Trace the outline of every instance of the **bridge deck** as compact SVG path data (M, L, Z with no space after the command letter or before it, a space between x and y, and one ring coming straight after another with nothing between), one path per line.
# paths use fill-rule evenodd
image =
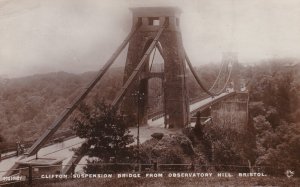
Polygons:
M62 142L45 147L41 148L37 155L42 156L54 155L58 157L68 157L63 161L63 165L67 164L73 155L74 152L70 149L80 147L84 140L76 137ZM172 134L181 131L174 129L164 129L164 117L162 117L152 120L153 119L148 120L148 126L144 126L140 127L140 142L142 143L148 139L150 139L152 134L159 131L165 134ZM210 106L212 103L217 102L225 98L234 93L232 90L228 93L224 93L220 95L213 98L210 97L190 105L190 109L191 113L192 113L198 110L203 110ZM2 180L2 176L4 176L7 170L11 169L17 161L21 159L21 156L17 157L14 157L0 161L0 181ZM135 127L130 128L132 135L136 136L137 132ZM82 159L80 163L84 163L86 159ZM76 168L77 171L82 169L80 168ZM30 156L33 158L36 156Z
M231 95L235 93L233 90L228 91L230 92L223 93L217 96L213 97L209 97L200 101L197 102L190 105L190 111L191 115L192 115L198 111L202 111L206 109L211 106L211 104L219 101L226 98ZM164 117L162 113L161 117L158 118L154 117L155 120L149 119L148 121L148 125L153 127L157 127L164 128Z

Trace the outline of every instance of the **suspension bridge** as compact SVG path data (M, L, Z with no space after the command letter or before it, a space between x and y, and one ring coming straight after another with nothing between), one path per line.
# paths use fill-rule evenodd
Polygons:
M0 162L1 170L10 170L4 174L7 176L14 174L15 169L27 163L36 162L49 155L68 157L62 161L70 165L62 169L62 173L66 174L72 172L71 164L76 164L82 160L82 156L75 156L73 151L68 150L72 147L80 147L84 140L77 137L55 144L45 147L45 145L51 137L68 118L77 107L88 95L110 68L121 52L128 46L128 48L122 87L111 104L125 115L138 115L138 121L142 126L140 127L141 135L141 142L149 139L152 132L158 131L166 134L170 134L191 125L192 120L197 111L201 111L205 116L212 116L211 110L214 105L218 105L217 110L229 110L221 107L219 103L234 102L244 97L235 98L240 94L236 65L237 61L237 57L231 53L224 55L218 74L211 87L207 88L195 70L189 57L183 46L180 28L180 16L181 12L178 8L172 7L145 7L131 9L133 16L133 25L131 31L122 43L117 49L91 82L85 87L75 100L66 107L61 114L32 145L22 156L5 159ZM164 106L164 110L149 119L148 108L148 81L152 78L160 78L162 83ZM191 102L188 95L187 76L187 67L188 67L200 88L210 96ZM151 68L154 59L150 60L151 54L158 51L162 57L164 62L164 70L161 72L152 72ZM132 105L135 99L129 96L135 93L139 93L140 99L137 107ZM246 107L245 111L247 112L247 99L241 99L244 101L239 103ZM231 103L231 113L236 110ZM132 126L131 130L133 134L136 128Z

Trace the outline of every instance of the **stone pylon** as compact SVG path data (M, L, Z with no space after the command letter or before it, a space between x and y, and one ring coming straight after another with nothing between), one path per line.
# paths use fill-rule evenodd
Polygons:
M230 83L232 87L235 91L240 91L241 87L239 76L239 69L240 69L238 61L238 57L237 53L231 52L225 52L227 53L223 53L223 57L222 60L227 66L231 66L232 70L231 74ZM225 78L224 83L226 80L227 75L225 75L224 80ZM229 70L228 69L230 67L227 67L227 73L228 73Z
M164 24L165 28L159 39L158 45L162 47L164 63L163 82L165 111L165 120L169 127L181 128L188 124L189 118L189 103L188 92L186 82L186 70L185 59L180 28L180 19L179 19L181 11L177 8L173 7L145 7L141 8L132 8L131 10L133 14L133 25L138 24L142 25L130 41L129 44L123 81L125 83L134 70L155 37L158 31ZM147 111L148 107L148 80L153 77L149 71L149 58L140 74L139 79L134 82L125 96L121 110L126 115L130 115L139 116L139 120L140 124L146 124L148 116Z

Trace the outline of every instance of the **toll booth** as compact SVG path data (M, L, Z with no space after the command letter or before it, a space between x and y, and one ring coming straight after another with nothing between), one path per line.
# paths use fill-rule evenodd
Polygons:
M36 158L28 157L30 158L23 159L17 162L19 165L20 171L20 175L25 176L27 177L25 178L40 178L42 174L43 175L52 174L50 175L57 174L61 174L62 170L62 163L65 158L58 158L44 157ZM22 168L26 168L27 169L22 169Z

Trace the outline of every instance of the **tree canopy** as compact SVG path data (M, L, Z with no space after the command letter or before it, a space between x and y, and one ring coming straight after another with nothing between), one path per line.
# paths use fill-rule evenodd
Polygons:
M256 137L256 150L257 158L255 164L258 165L269 166L278 168L282 170L282 172L288 169L293 170L299 173L300 163L300 123L299 119L300 79L297 78L298 74L293 71L293 69L288 69L280 64L272 63L260 65L254 69L256 73L251 77L250 98L250 114L252 118L252 123L255 129Z
M86 104L82 104L79 108L79 114L74 118L73 123L74 121L73 129L78 137L86 139L86 143L89 147L86 153L89 157L93 159L87 162L107 163L112 162L127 162L134 157L134 152L129 145L134 142L133 135L129 135L128 123L124 116L118 114L117 110L106 104L102 101L95 101L91 107Z

